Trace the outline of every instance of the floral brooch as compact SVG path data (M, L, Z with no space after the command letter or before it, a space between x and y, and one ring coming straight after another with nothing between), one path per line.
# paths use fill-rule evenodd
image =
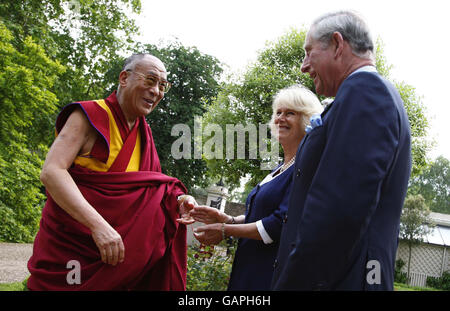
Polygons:
M312 116L311 115L310 121L310 125L306 126L305 130L307 134L308 133L314 129L314 128L322 126L323 124L320 114L316 114Z

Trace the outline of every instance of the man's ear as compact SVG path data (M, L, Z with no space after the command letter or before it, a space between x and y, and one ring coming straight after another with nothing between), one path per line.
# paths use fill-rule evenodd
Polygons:
M341 56L343 52L344 48L344 45L345 41L341 33L337 32L334 32L331 39L332 44L334 48L334 57L337 58Z
M126 87L127 83L127 80L129 76L129 73L126 71L124 70L120 72L119 77L119 85L122 87Z

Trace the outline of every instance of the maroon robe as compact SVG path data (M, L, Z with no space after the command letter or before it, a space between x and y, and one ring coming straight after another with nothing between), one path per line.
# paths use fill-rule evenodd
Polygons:
M39 231L35 239L32 256L27 264L31 274L27 284L30 290L185 290L187 262L186 253L186 226L177 223L175 219L179 217L176 197L186 192L185 187L178 179L162 174L150 128L142 116L131 132L125 124L119 125L125 121L114 93L105 100L112 111L124 142L122 149L108 172L99 172L75 165L68 170L84 197L121 236L125 247L125 261L114 266L103 263L98 249L93 240L89 229L74 219L55 203L51 196L47 193L48 199L43 210ZM57 132L61 129L73 109L80 106L99 134L99 138L90 154L105 163L108 157L109 149L109 134L108 117L96 102L82 102L67 105L57 118ZM141 151L140 172L124 172L135 144L126 142L135 140L138 128L141 134ZM80 263L80 284L68 284L68 274L74 267L67 264L73 259Z

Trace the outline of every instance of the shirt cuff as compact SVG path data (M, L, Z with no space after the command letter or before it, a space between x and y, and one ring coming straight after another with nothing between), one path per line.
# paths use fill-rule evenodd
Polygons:
M261 220L260 220L256 222L257 229L262 239L265 244L271 244L273 241L265 229Z

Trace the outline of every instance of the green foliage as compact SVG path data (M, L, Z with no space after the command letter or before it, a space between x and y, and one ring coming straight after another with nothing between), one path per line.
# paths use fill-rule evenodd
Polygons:
M400 238L409 242L415 243L422 242L425 235L429 232L431 224L429 217L430 212L428 207L425 202L424 198L420 195L409 195L405 200L404 206L402 211L399 236ZM423 225L428 224L427 227Z
M400 283L394 282L394 291L438 291L437 289L426 287L424 287L410 286L403 283Z
M427 166L427 152L430 151L432 145L427 136L427 132L429 125L426 113L426 108L422 100L422 97L418 96L414 87L402 81L393 81L404 103L405 109L407 113L410 124L412 141L411 142L412 164L412 169L411 176L414 177L420 174L423 169ZM392 80L390 77L390 72L394 65L389 64L384 54L384 42L379 38L376 44L376 67L378 72L388 80Z
M450 271L444 271L441 277L427 277L427 278L426 282L427 286L431 287L448 291L450 291Z
M178 138L171 135L172 127L177 124L186 124L190 129L192 143L194 136L194 117L203 115L206 106L213 102L219 90L219 83L217 82L222 71L219 61L214 57L201 53L196 47L185 47L176 41L164 47L157 47L153 45L146 45L142 50L159 58L165 63L168 74L168 80L174 84L162 101L147 118L151 127L163 170L167 174L176 177L182 181L190 191L194 185L206 187L208 182L204 178L207 168L205 162L201 159L194 159L193 147L189 159L174 159L171 150L173 142Z
M57 60L64 66L66 70L58 74L58 79L51 84L39 89L44 90L50 90L58 100L58 108L75 101L101 98L106 87L104 75L115 60L134 43L132 38L138 31L132 18L133 14L140 12L140 0L29 0L23 1L7 0L0 3L0 15L6 26L12 33L13 39L10 44L27 56L26 41L31 39L38 45L42 47L50 59ZM44 115L36 120L32 139L49 146L53 139L54 114L50 116Z
M64 72L64 67L58 62L53 61L47 57L42 47L33 41L31 37L27 37L22 48L23 52L18 51L11 43L12 39L10 31L0 22L1 41L0 46L0 53L1 57L0 66L1 70L0 75L0 102L2 103L0 119L0 141L8 141L12 131L26 134L28 141L36 148L40 143L40 139L35 139L39 135L36 129L42 119L54 113L57 107L57 99L55 94L49 90L55 82L58 75Z
M407 275L406 273L401 271L403 267L404 267L406 263L401 259L397 259L395 263L394 280L394 282L401 283L405 283L406 285L407 279Z
M258 128L259 124L267 124L271 118L273 96L282 88L295 84L301 83L314 91L314 86L312 80L300 70L305 53L303 47L306 31L292 30L274 42L268 42L265 48L260 52L256 62L248 67L242 78L229 78L235 81L224 85L215 102L210 105L203 117L204 128L209 124L218 124L225 134L227 124L241 124L245 127L250 123ZM209 174L213 177L219 178L223 175L228 187L232 189L240 185L240 178L248 174L251 178L248 183L253 188L268 172L260 169L262 160L260 156L256 159L226 159L225 148L222 159L207 159ZM225 136L222 146L226 146ZM246 153L249 149L247 140ZM211 136L202 139L207 141ZM266 137L270 137L269 131Z
M65 104L77 100L87 100L101 97L106 88L104 76L114 62L134 45L133 36L137 34L138 30L132 17L135 13L140 13L140 1L120 0L80 0L71 11L52 20L57 25L53 29L54 38L59 49L58 59L66 59L69 70L62 78L64 82L58 85L58 93L61 97L61 103ZM61 1L60 6L64 6L64 1Z
M31 242L38 228L40 213L40 209L44 196L41 192L41 185L39 179L39 174L47 148L37 140L36 126L39 129L39 123L55 111L57 103L56 96L50 90L58 75L63 72L64 67L48 58L41 46L37 44L29 37L25 39L22 54L11 44L12 38L11 32L0 22L0 147L0 173L2 177L0 181L0 218L2 222L0 229L0 240L15 242Z
M375 57L376 58L375 63L377 70L381 75L387 79L391 78L390 77L390 70L394 67L388 63L386 58L384 54L384 44L380 37L378 38L376 42L376 46Z
M28 278L27 278L21 282L7 283L0 283L0 291L28 291L27 284L27 282Z
M411 177L414 177L420 174L427 164L427 152L430 151L432 145L427 136L427 130L430 126L426 117L426 110L421 97L416 96L415 88L403 82L396 82L395 85L401 96L405 105L409 120L411 129L411 143L412 165Z
M42 160L34 153L29 150L23 142L12 142L8 147L0 146L0 174L3 178L0 182L0 219L2 219L2 224L0 227L0 241L11 242L32 242L39 226L39 221L41 213L41 207L45 197L41 191L41 185L39 179L39 175L42 164Z
M410 179L409 193L414 194L421 194L424 198L426 203L430 208L431 211L448 214L450 214L450 161L441 155L433 162L423 170L423 172L419 175Z
M408 245L409 253L407 267L407 275L409 281L411 262L412 247L420 242L422 242L424 238L430 231L433 225L429 218L429 209L425 202L424 198L420 195L410 195L406 197L400 220L399 238L405 241Z
M222 241L218 246L196 246L196 245L188 247L188 261L187 282L186 289L189 291L204 291L208 290L219 291L223 291L227 289L233 260L237 242L235 241L229 246L226 241Z

